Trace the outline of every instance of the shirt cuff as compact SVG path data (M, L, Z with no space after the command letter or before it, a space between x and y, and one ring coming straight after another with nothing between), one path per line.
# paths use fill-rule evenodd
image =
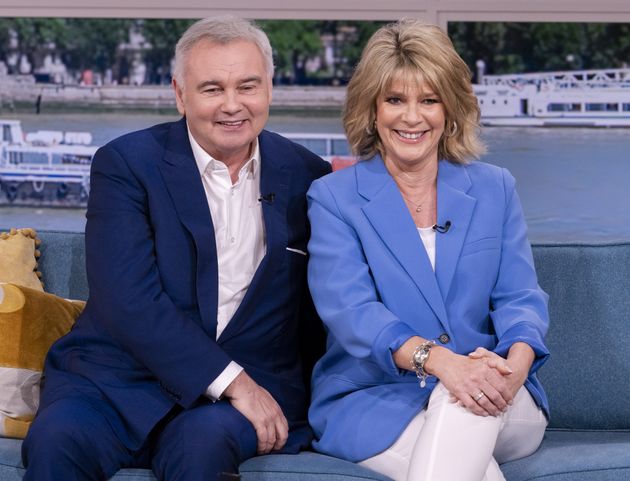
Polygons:
M214 402L220 399L224 391L241 372L244 369L238 363L231 361L217 378L210 384L206 390L205 395Z

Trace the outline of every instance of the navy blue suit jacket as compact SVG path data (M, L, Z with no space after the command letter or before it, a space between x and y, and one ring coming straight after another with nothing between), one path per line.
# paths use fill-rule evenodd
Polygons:
M238 310L222 334L216 340L216 320L218 289L217 258L213 225L201 179L189 143L185 119L123 136L98 150L92 163L91 190L87 214L86 239L87 270L90 294L87 305L72 331L53 346L47 360L42 408L61 397L83 394L107 398L113 410L104 413L125 444L132 449L140 447L152 429L176 404L185 409L201 402L207 387L234 359L277 400L293 429L306 420L307 397L303 382L297 335L301 323L313 318L307 314L310 298L306 284L306 256L286 248L305 251L309 235L305 194L312 181L331 170L329 165L309 151L273 133L263 131L259 137L261 157L261 193L275 193L273 201L262 203L267 251Z

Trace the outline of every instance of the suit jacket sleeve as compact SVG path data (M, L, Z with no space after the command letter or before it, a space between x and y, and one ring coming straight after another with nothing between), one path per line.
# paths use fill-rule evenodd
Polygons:
M206 389L209 383L221 373L231 359L190 315L178 308L163 289L155 256L154 232L148 207L146 187L119 152L112 145L101 148L96 154L92 165L91 192L88 208L86 232L87 271L90 294L91 311L97 319L98 326L120 346L148 369L159 381L162 387L185 407L191 405ZM180 282L191 282L187 278Z
M521 341L531 346L537 356L530 372L535 372L544 362L550 353L543 342L549 323L547 305L548 295L538 286L531 249L527 236L527 229L519 198L515 189L515 179L503 168L503 178L506 203L501 250L501 257L497 280L491 296L491 316L499 342L495 349L496 353L505 357L513 343Z
M407 339L417 334L412 328L400 320L380 302L360 240L352 226L344 219L329 188L324 179L314 181L307 195L309 206L308 212L312 230L309 245L308 281L314 303L322 320L344 349L354 357L371 359L390 375L396 376L404 374L394 363L392 355Z

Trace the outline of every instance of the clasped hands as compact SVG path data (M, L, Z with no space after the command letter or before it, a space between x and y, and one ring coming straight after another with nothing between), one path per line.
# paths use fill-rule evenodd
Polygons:
M457 402L475 414L481 416L497 416L506 411L511 404L515 396L527 377L533 358L531 348L525 344L521 346L514 345L506 359L484 348L480 347L467 356L460 355L446 349L432 349L430 359L431 363L427 365L429 372L439 378L450 394L453 402Z

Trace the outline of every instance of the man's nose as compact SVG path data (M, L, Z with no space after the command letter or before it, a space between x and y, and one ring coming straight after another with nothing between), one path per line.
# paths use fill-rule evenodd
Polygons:
M241 108L241 104L237 92L230 90L225 90L222 106L222 111L229 113L233 113L238 112Z

